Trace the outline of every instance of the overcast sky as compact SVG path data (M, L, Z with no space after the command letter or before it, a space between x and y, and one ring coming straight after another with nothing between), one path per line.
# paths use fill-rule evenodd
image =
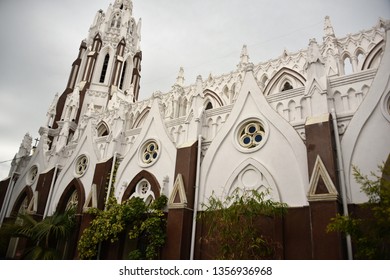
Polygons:
M316 38L318 42L322 43L324 16L330 16L337 37L371 28L378 22L378 18L390 19L390 0L301 0L297 1L267 0L133 0L133 14L136 19L142 18L142 33L141 48L143 55L140 99L145 99L157 90L168 91L174 83L180 66L184 67L186 85L194 83L198 74L205 78L210 74L219 75L234 70L239 61L242 45L247 44L250 59L254 64L273 58L277 58L286 49L293 52L307 47L310 38ZM47 110L56 92L61 94L65 88L72 63L76 58L81 40L85 38L97 10L102 8L104 12L113 0L0 0L0 162L12 159L16 152L25 133L29 132L34 138L38 137L39 127L45 124ZM10 162L0 163L0 180L7 176Z

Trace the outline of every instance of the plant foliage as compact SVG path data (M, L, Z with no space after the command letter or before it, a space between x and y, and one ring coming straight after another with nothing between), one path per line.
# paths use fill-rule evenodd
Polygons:
M261 192L254 190L241 190L237 188L232 195L223 200L219 199L213 194L203 206L205 210L199 217L205 224L209 230L204 238L206 242L216 244L218 248L216 256L217 259L270 259L275 257L278 244L264 234L264 230L259 226L259 218L272 219L275 217L284 215L288 206L284 203L275 202L267 198L268 192Z
M90 209L89 213L93 214L95 217L91 222L89 227L85 229L79 241L78 246L79 257L82 259L92 259L97 257L98 253L98 247L101 242L108 241L112 243L118 240L122 233L127 232L129 238L137 241L141 240L146 245L141 249L136 249L131 252L129 257L134 259L153 259L157 258L161 248L165 243L166 234L165 230L166 226L166 219L163 210L167 202L166 196L161 196L150 205L146 205L142 199L138 198L133 198L122 203L118 204L115 198L111 197L109 200L105 211L94 208Z
M379 176L371 171L371 177L362 174L358 167L353 167L353 173L356 181L361 185L361 189L368 197L368 202L362 205L365 208L369 208L371 216L359 219L351 215L347 217L338 214L335 218L333 218L327 228L328 232L336 231L345 233L350 235L355 247L354 258L359 259L390 259L390 170L389 165L387 168L379 167L379 171L382 176Z
M36 221L32 216L26 213L17 215L16 221L14 221L3 224L0 230L0 238L3 240L9 240L9 238L15 237L26 238L30 246L25 249L23 257L25 259L31 259L35 260L42 259L61 259L61 254L57 249L57 245L59 241L66 241L70 236L75 226L75 213L74 209L70 209L62 213L56 213L40 221Z

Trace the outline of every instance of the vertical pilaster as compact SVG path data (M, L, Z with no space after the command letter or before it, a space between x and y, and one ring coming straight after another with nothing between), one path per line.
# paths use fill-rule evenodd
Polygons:
M310 182L308 198L309 206L311 230L312 256L313 259L343 259L345 255L344 252L344 243L341 234L337 233L328 233L326 230L331 218L335 217L337 213L340 213L340 204L338 198L338 178L336 162L336 155L334 139L334 132L330 114L319 115L308 120L305 126L308 163Z
M167 226L167 241L163 251L162 257L165 259L189 259L190 257L191 236L193 213L196 174L197 152L197 142L179 148L177 152L175 175L175 184L174 189L169 200L168 207L169 208Z

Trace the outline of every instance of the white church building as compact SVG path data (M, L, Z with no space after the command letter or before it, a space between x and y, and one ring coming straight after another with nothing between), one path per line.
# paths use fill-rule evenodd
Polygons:
M137 195L148 202L162 195L168 196L167 217L167 241L161 256L166 259L207 259L212 257L211 249L202 241L203 225L193 223L193 212L202 211L202 206L213 193L220 198L228 196L237 188L263 190L268 189L270 199L288 204L288 213L268 230L272 238L281 244L280 259L344 259L348 257L348 242L341 234L325 232L330 218L359 208L367 199L352 175L352 165L358 166L365 174L377 170L378 163L390 164L390 22L380 19L372 28L340 38L336 37L329 16L324 19L323 41L308 40L308 45L298 52L286 52L265 62L252 61L244 44L235 69L223 75L198 76L191 84L184 84L184 69L179 69L176 81L169 92L154 92L149 99L139 100L142 54L140 41L141 20L134 20L132 0L115 0L106 11L98 11L72 65L67 85L62 94L56 95L47 113L47 121L39 128L40 142L32 149L32 138L26 134L12 164L9 176L0 182L1 223L11 219L14 213L29 211L38 220L75 204L79 218L75 241L90 222L85 213L90 206L103 209L106 198L106 179L114 166L118 166L113 186L118 203ZM5 258L18 258L21 246L14 242L9 244ZM124 253L120 246L115 246L106 254L106 258L121 259ZM76 241L67 258L77 258Z

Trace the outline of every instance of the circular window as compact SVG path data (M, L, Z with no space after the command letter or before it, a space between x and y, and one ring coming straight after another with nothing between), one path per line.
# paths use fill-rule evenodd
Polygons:
M36 180L38 176L38 168L35 164L33 167L31 167L28 173L27 178L27 183L28 185L32 185Z
M77 159L75 168L75 172L77 176L83 176L86 171L88 167L89 161L86 155L82 155Z
M250 121L241 126L238 132L238 142L240 146L247 149L251 149L257 147L263 143L264 142L265 134L265 130L262 124L258 121Z
M151 141L146 142L141 151L141 159L143 164L147 164L148 165L152 163L158 158L159 154L159 146L156 141L152 140L149 140Z

